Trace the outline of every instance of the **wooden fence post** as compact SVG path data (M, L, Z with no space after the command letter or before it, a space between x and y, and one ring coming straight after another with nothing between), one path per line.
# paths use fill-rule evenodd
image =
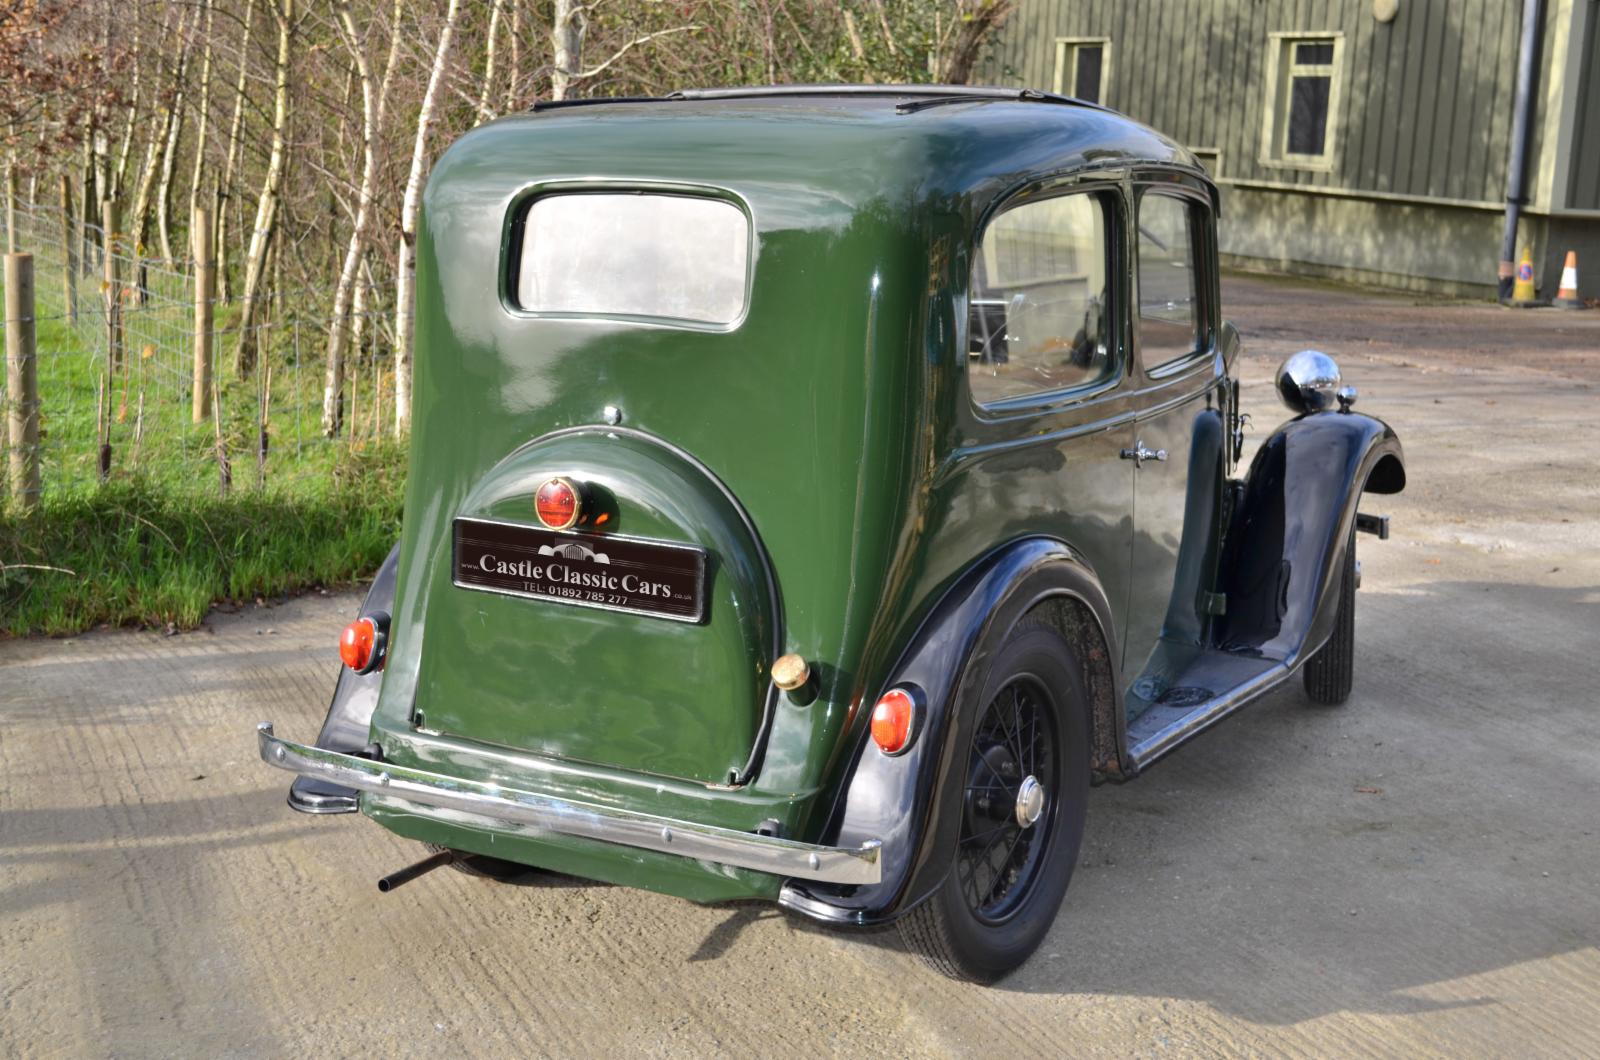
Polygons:
M60 176L59 185L63 251L63 292L68 323L75 327L78 322L77 294L78 252L73 212L74 200L71 177L63 172Z
M8 408L9 477L13 502L23 511L33 510L39 502L41 487L39 441L40 408L37 385L35 310L33 259L31 254L12 253L5 256L4 271L5 281L6 361Z
M191 228L195 269L192 404L192 419L196 424L205 421L211 413L210 391L212 386L213 330L213 313L216 267L213 244L213 223L210 211L203 207L197 207L192 214Z

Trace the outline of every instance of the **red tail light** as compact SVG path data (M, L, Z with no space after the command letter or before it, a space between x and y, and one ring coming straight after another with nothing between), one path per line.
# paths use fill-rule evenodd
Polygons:
M535 509L540 522L552 530L565 530L577 523L582 513L582 497L577 486L569 479L557 477L546 481L537 490L535 496Z
M339 639L339 652L344 665L359 674L366 674L381 669L386 657L386 647L388 616L382 613L360 617L346 626Z
M915 735L917 716L917 702L910 690L903 688L895 688L884 694L876 703L871 718L871 736L882 752L892 756L903 752L910 744Z

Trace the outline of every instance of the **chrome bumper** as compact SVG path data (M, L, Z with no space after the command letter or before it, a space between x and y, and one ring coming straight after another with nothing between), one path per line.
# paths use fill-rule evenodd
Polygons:
M260 757L269 764L301 775L320 778L352 789L380 794L423 805L459 811L485 819L486 825L512 828L516 831L574 836L775 874L779 876L845 884L874 884L881 881L880 841L871 840L854 849L821 846L587 803L577 802L481 782L441 775L295 743L275 737L270 721L257 725Z

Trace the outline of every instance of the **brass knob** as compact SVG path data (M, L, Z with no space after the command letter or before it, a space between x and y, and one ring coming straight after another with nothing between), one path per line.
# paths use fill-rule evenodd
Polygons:
M790 652L780 657L772 664L771 675L773 683L780 689L786 691L793 691L802 687L808 682L810 675L808 664L802 656Z

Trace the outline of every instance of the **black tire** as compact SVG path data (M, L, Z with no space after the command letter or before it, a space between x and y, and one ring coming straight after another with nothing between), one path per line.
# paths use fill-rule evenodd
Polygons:
M500 882L513 883L523 882L542 873L538 868L483 855L472 854L461 851L454 851L457 860L452 861L449 867L466 875ZM436 853L446 851L447 847L426 843L428 849Z
M1318 705L1333 706L1344 704L1352 691L1355 642L1356 554L1354 533L1349 540L1338 586L1340 596L1332 636L1306 663L1303 669L1304 688L1309 698Z
M1046 624L1024 619L1006 638L983 681L960 778L962 797L954 803L962 818L950 873L938 891L899 920L901 939L928 965L952 979L991 984L1024 963L1048 934L1067 890L1082 839L1090 777L1088 708L1074 654L1057 631ZM1034 776L1045 789L1044 808L1033 824L1023 827L1015 816L1018 793L1026 776ZM996 711L1007 711L1017 722L995 727ZM998 843L1008 844L997 867L992 857Z

